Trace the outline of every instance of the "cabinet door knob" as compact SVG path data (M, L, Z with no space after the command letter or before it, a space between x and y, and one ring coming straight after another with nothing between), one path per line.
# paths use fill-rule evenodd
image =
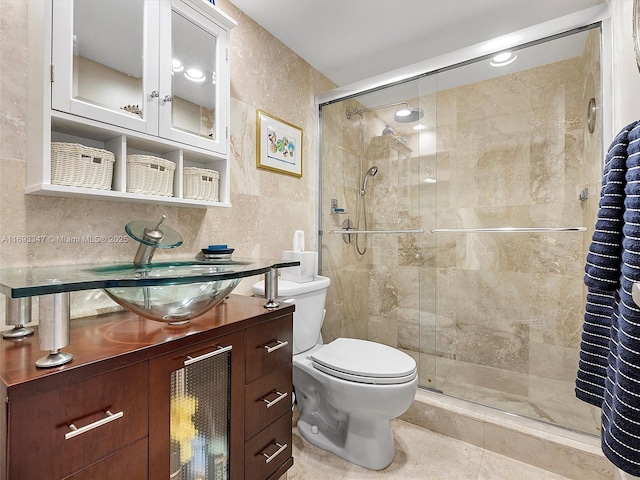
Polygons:
M169 95L165 95L165 97L163 99L164 102L168 102L167 103L172 101L172 97Z
M150 94L150 97L153 98L158 98L159 96L159 92L157 90L153 90Z

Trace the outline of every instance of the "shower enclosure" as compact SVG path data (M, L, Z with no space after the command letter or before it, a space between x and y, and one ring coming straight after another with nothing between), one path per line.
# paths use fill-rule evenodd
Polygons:
M518 58L503 66L491 66L489 55L430 71L402 81L320 103L321 164L320 235L322 274L331 278L323 334L325 342L341 336L369 339L396 347L414 356L419 368L420 387L594 435L599 430L599 412L576 399L573 392L585 298L583 279L584 260L597 211L603 154L600 64L601 29L597 23L513 49ZM401 107L409 107L414 116L407 122L399 122L395 112Z

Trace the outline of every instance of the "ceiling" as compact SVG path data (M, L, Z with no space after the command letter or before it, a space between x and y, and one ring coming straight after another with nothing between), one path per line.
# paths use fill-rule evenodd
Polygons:
M603 0L325 0L229 0L236 6L304 59L338 86L344 86L508 33L603 3Z

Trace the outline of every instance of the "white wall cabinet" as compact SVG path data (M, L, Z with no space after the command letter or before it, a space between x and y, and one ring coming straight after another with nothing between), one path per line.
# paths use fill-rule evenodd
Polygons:
M230 95L228 57L229 32L237 23L206 0L51 0L40 2L29 2L29 105L27 194L81 196L114 200L196 206L229 205L230 194L229 187L228 134ZM111 151L115 154L114 174L110 191L51 183L51 141L71 142ZM127 192L127 155L144 154L163 158L176 164L172 197ZM219 202L185 198L182 170L186 167L208 168L220 172Z

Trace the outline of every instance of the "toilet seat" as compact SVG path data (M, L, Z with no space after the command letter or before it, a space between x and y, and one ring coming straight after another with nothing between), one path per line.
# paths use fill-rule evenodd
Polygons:
M399 384L412 381L417 375L416 363L410 356L394 348L381 344L364 340L348 338L339 338L314 352L309 356L315 368L329 375L349 381L373 384Z

